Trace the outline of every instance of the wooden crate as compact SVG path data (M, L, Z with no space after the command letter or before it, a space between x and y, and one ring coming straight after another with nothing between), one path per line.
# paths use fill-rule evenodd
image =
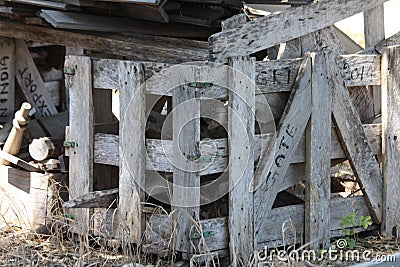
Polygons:
M0 214L2 215L0 219L1 225L5 223L12 225L19 226L26 229L30 229L40 225L44 225L49 221L47 217L48 213L48 198L51 194L49 187L49 182L53 175L40 173L24 171L10 167L0 166Z

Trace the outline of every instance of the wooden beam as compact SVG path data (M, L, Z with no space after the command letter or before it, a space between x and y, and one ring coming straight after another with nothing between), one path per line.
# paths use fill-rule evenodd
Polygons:
M67 56L65 63L65 68L73 70L75 74L66 76L70 98L69 131L69 135L65 140L75 142L75 146L69 149L69 190L70 200L93 191L93 148L94 144L93 140L94 136L93 123L94 122L92 92L92 80L91 63L90 58L86 57ZM75 209L66 211L73 215L75 226L73 231L84 236L89 234L90 209Z
M384 40L375 46L375 50L379 53L382 54L385 48L389 47L390 46L396 46L400 45L400 32L399 32Z
M206 42L188 40L176 38L150 36L139 34L133 34L129 37L120 36L116 36L108 34L102 34L80 33L72 31L62 30L33 25L29 25L3 19L0 19L0 35L7 37L49 43L56 45L76 47L90 50L94 50L111 54L125 56L129 56L131 59L145 61L153 61L173 63L178 63L188 61L207 60L208 56L207 46Z
M306 55L300 68L299 75L279 125L276 140L277 145L273 154L264 156L257 169L255 175L255 181L260 181L260 187L255 191L254 202L255 221L261 222L255 228L255 235L269 223L267 218L271 210L276 197L281 187L290 163L290 159L296 150L306 128L311 112L311 67L310 56ZM271 166L269 157L273 156Z
M143 230L144 222L142 218L141 203L144 199L144 192L145 164L146 159L145 148L145 127L146 123L145 112L146 112L144 92L142 86L144 78L144 73L140 63L134 63L126 61L121 61L119 67L120 101L120 130L119 155L121 159L119 163L120 170L119 179L119 200L118 207L122 225L121 230L121 240L125 240L128 235L128 240L135 243L141 243L141 237Z
M400 47L393 47L385 49L382 56L382 112L383 156L383 175L384 179L383 188L383 215L381 229L383 233L390 237L400 238L400 232L399 225L400 223L400 207L399 203L400 185L400 175L399 171L400 157L400 146L399 142L400 130L400 101L399 97L400 91Z
M331 103L332 99L330 90L328 84L328 80L324 57L322 53L312 54L312 89L311 93L312 111L310 120L306 130L306 165L305 210L305 242L310 244L310 248L327 248L330 244L330 218L331 174L330 176L331 161L330 157L331 153Z
M368 10L364 12L364 27L365 43L365 47L371 47L376 45L385 39L384 14L384 5L382 4L372 9ZM381 90L379 86L371 86L370 91L372 92L374 103L374 109L375 117L381 113Z
M368 10L385 2L385 0L370 1L358 0L347 1L345 0L333 0L310 3L306 8L301 6L288 9L283 12L263 17L259 19L248 22L241 27L214 34L209 39L210 49L213 61L224 62L230 56L248 55L256 52L319 30L329 26L336 22L366 10ZM341 8L332 8L334 6Z
M254 174L254 157L255 101L255 58L243 57L230 58L229 65L232 69L232 75L229 79L230 86L229 101L230 106L228 118L229 154L229 187L231 190L229 193L229 209L230 261L234 266L249 262L251 256L254 251L254 222L253 199L252 185Z
M186 85L182 85L175 89L172 98L173 108L172 112L173 120L173 181L172 202L176 232L176 250L189 253L194 252L190 241L192 232L193 221L197 221L199 217L200 207L200 176L197 170L199 165L189 157L199 157L200 127L200 100L196 98L196 89Z
M46 117L52 115L59 113L58 112L51 97L47 91L44 83L37 68L27 47L24 40L15 40L16 48L16 54L18 57L16 61L16 77L20 87L26 98L32 105L36 110L36 117Z
M100 191L94 191L83 195L71 200L67 201L62 204L63 208L110 208L111 205L117 202L119 190L117 187L116 189L112 189Z
M16 60L15 49L15 44L14 39L10 38L2 37L0 39L0 104L0 122L5 123L8 119L14 115L15 106L14 108L15 90L15 64Z
M351 100L348 92L340 78L340 73L335 62L336 53L330 53L326 55L328 73L330 78L330 84L333 97L332 110L335 124L337 128L337 132L342 143L346 154L350 162L359 184L366 198L375 222L379 223L381 219L382 209L382 192L383 184L380 169L377 161L374 156L364 131L358 114Z

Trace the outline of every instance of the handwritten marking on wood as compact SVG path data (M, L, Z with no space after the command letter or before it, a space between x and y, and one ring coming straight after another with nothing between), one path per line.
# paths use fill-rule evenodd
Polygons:
M297 148L305 129L311 113L311 63L309 59L309 54L304 59L300 68L298 77L295 85L286 107L280 123L278 129L275 152L273 155L273 162L271 167L264 163L269 160L266 158L262 160L256 172L255 177L256 181L265 180L255 192L254 210L255 216L255 235L257 239L257 233L263 229L268 222L265 218L272 208L273 203L280 189L287 170L290 164L290 160Z
M4 37L0 37L0 122L6 122L8 117L12 116L14 112L15 86L15 48L14 39Z
M335 58L338 53L328 53L326 56L327 67L330 80L330 85L332 93L332 110L337 131L339 137L342 142L345 152L349 160L358 182L363 191L364 195L371 210L375 222L379 223L381 219L382 209L382 189L383 185L381 173L378 162L376 161L361 123L360 118L352 102L348 91L340 78L340 73L339 69L335 63Z
M28 102L29 102L35 107L36 111L36 116L43 117L49 116L58 113L50 95L47 91L45 85L26 45L24 40L15 40L16 48L16 54L18 55L18 59L16 62L16 77L19 84Z
M380 56L372 55L346 55L344 56L339 56L336 61L341 71L342 78L344 79L346 86L354 86L377 85L381 85L380 66Z

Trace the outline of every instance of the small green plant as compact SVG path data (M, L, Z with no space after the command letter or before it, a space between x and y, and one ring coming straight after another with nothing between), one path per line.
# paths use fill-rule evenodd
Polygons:
M372 226L372 221L371 216L359 216L356 219L356 215L354 211L352 213L347 216L343 216L339 225L341 229L345 236L345 239L347 243L347 245L350 249L354 249L355 245L355 233L354 229L357 227L362 227L366 230L371 224Z

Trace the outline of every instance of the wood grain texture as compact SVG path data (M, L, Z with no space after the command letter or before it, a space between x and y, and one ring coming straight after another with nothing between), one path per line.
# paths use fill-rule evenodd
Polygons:
M311 33L329 26L336 22L356 14L365 10L368 10L385 2L385 0L370 1L356 0L349 1L345 0L336 0L326 1L326 0L308 4L307 8L301 7L293 7L283 12L263 17L259 19L248 22L242 26L212 35L209 39L210 49L213 61L226 61L229 56L247 55L299 37L306 34ZM332 8L332 6L336 6L341 8Z
M141 188L143 188L145 181L145 127L146 123L145 112L145 94L142 85L144 78L144 72L140 63L121 61L119 66L120 110L120 127L119 132L120 136L119 149L120 162L119 163L120 170L119 183L119 213L121 220L121 239L124 240L124 236L128 236L130 241L136 243L140 243L143 230L143 224L140 201L144 200L144 193Z
M370 47L374 46L385 39L384 11L384 5L382 4L364 12L364 27L365 43L365 47ZM371 86L370 89L372 93L374 101L374 110L375 116L381 114L381 91L379 86Z
M173 184L172 203L174 214L174 219L176 230L176 250L184 252L193 252L193 248L190 242L190 235L193 224L193 220L199 219L200 205L200 176L197 171L197 163L189 158L199 156L200 128L200 100L196 98L196 89L183 84L175 89L172 97L173 109L173 152L174 156L173 161Z
M92 82L91 63L90 58L86 57L67 56L65 63L65 67L75 70L75 75L69 75L65 78L69 80L68 85L68 89L70 97L69 132L69 138L65 140L75 142L75 147L69 149L69 189L70 199L73 199L93 191L93 140L94 136L93 123L94 121L92 93ZM76 209L67 211L72 214L75 222L73 231L77 233L85 236L89 234L89 229L90 209Z
M33 172L29 172L5 166L0 166L0 212L2 215L0 219L0 223L13 224L29 230L36 226L46 224L47 198L50 189L48 186L52 175Z
M334 59L336 53L327 53L326 58L328 73L330 78L329 82L333 96L332 110L338 134L350 163L370 207L375 222L379 223L381 219L382 209L382 189L383 184L380 169L378 164L369 145L358 114L350 98L349 93L340 79L340 74Z
M18 60L16 62L16 76L18 83L22 90L27 100L36 110L36 117L46 117L52 115L59 113L58 112L51 97L47 91L44 83L37 68L27 47L24 40L16 40L15 43L16 46L15 51L18 56Z
M252 185L254 174L254 149L255 113L255 96L256 90L254 82L255 78L255 58L243 57L230 58L229 62L229 66L234 70L229 79L230 88L229 99L230 108L228 114L229 157L229 187L231 190L229 193L229 210L230 262L235 266L241 262L247 263L254 250L254 218Z
M304 229L304 204L300 204L272 209L270 216L270 224L268 224L263 236L258 236L259 243L256 244L256 249L263 250L264 246L271 247L296 244L301 242L302 236L302 229ZM352 212L355 212L357 216L368 216L370 213L363 196L348 198L338 198L332 199L332 206L341 207L337 209L333 209L330 217L331 223L329 227L331 237L338 237L344 234L339 225L343 216L346 216ZM204 243L211 252L228 248L229 240L228 219L223 217L200 221L202 232L212 231L212 235L204 237ZM166 215L160 215L156 214L151 216L147 224L148 243L154 244L163 239L168 241L171 234L171 229L173 229L170 218ZM168 249L168 242L160 242L162 246L153 246L152 252L155 253L163 249ZM288 229L283 231L282 226L288 227L292 224L297 233L294 237ZM366 231L362 228L356 228L354 232ZM198 244L196 240L192 239L195 245ZM147 248L151 248L150 244Z
M202 154L214 157L211 163L198 163L201 170L198 174L204 175L223 172L226 168L228 163L228 145L226 139L215 139L211 140L204 140L200 141L199 148ZM146 170L153 170L165 172L173 172L172 164L169 160L173 159L173 145L171 140L146 139L146 149L147 153ZM94 141L94 163L119 166L119 135L96 133ZM365 124L363 127L369 143L375 156L382 153L381 142L381 124ZM254 157L257 158L266 151L267 147L262 144L268 144L273 138L273 134L266 134L264 135L255 135L255 153ZM338 137L336 131L332 131L331 136L332 151L331 156L331 160L347 158L346 157ZM290 160L290 164L305 163L305 151L306 141L303 136L296 150Z
M260 163L256 171L255 176L255 181L263 181L255 192L254 200L255 226L255 236L264 229L268 223L268 215L271 209L276 196L281 188L286 172L290 164L290 159L294 153L302 137L311 113L311 63L309 59L309 55L306 55L300 68L299 75L281 120L278 127L275 150L273 154L265 157ZM269 157L273 156L271 166Z
M118 196L119 190L117 187L116 189L112 189L100 191L94 191L86 194L74 199L67 201L62 204L63 208L109 208L112 204L116 202Z
M399 32L382 41L378 44L375 47L375 51L376 51L381 54L382 54L384 49L390 46L396 46L400 45L400 32Z
M153 61L173 63L177 63L200 60L207 60L208 56L207 46L207 42L187 40L176 38L150 36L139 34L134 34L130 37L115 36L108 34L81 33L33 25L23 24L13 21L7 21L4 19L0 19L0 35L2 36L48 43L56 45L75 47L102 52L115 55L128 56L132 59L143 61Z
M400 222L400 207L398 197L400 193L399 173L400 155L400 146L398 138L400 133L400 70L400 47L392 47L385 50L382 56L382 123L383 145L383 175L384 179L383 188L383 216L381 228L382 232L388 236L398 238L399 232L398 226Z
M0 122L6 122L8 118L13 116L15 108L14 106L15 92L15 64L16 60L15 49L15 44L14 39L10 38L2 37L0 39Z
M305 196L305 242L310 243L310 247L327 248L330 244L330 215L331 209L330 205L331 189L331 175L330 171L331 165L331 131L332 127L331 118L331 107L332 99L328 81L324 55L321 53L311 55L312 65L311 98L312 106L312 111L310 120L306 130L306 166L305 175L306 179Z
M341 75L347 87L354 86L377 85L381 85L381 74L380 65L381 61L380 56L374 55L346 55L342 56L338 56L336 61L341 73Z

